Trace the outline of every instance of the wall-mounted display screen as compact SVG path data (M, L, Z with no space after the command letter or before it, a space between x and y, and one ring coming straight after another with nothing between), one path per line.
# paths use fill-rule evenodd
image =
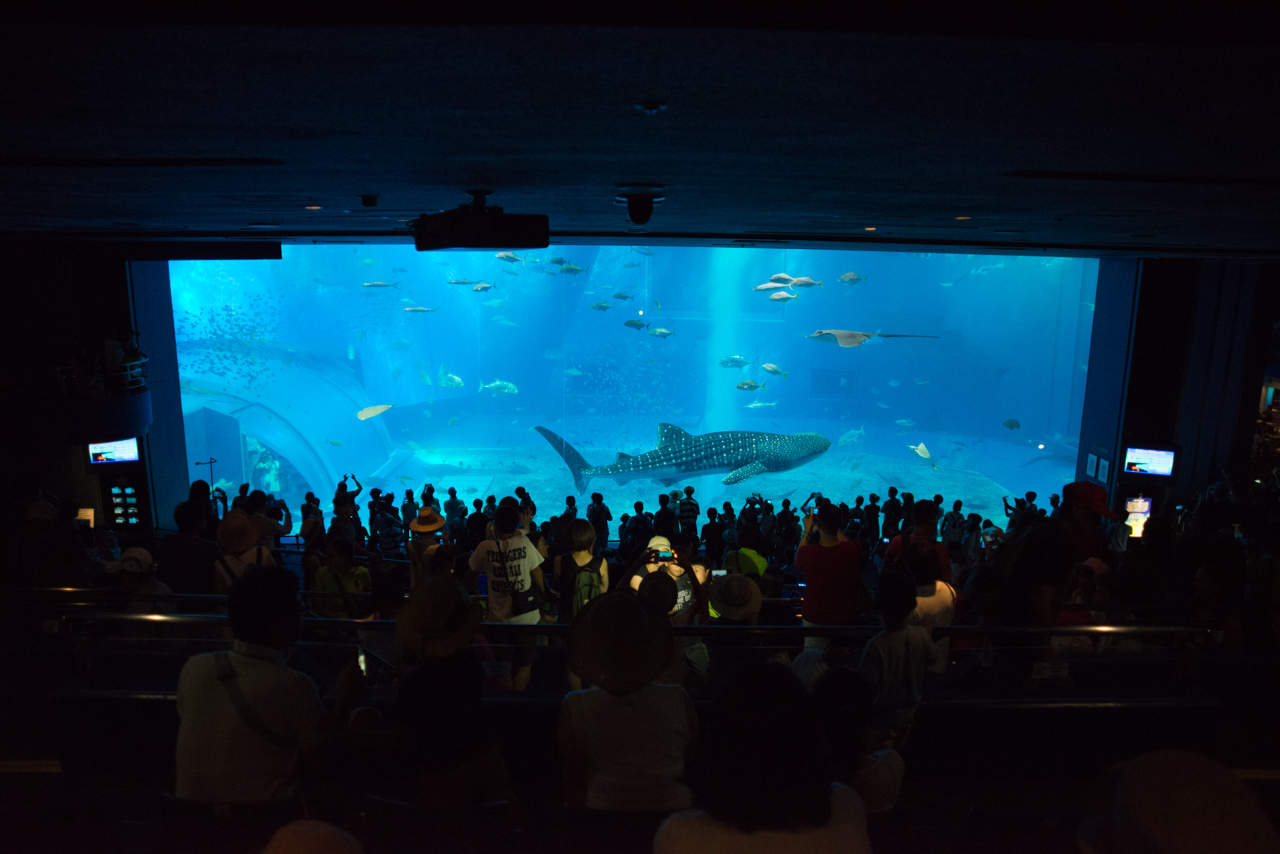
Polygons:
M1126 448L1124 472L1129 473L1170 476L1172 472L1175 455L1174 451L1137 448Z
M210 468L194 464L216 458L211 485L233 494L242 482L299 506L309 490L327 506L342 475L354 472L365 488L417 494L428 481L468 502L525 488L535 497L541 520L561 513L567 497L602 492L616 520L637 501L656 511L659 494L693 485L702 508L740 503L753 493L800 503L814 490L849 503L892 486L998 517L1006 494L1055 493L1075 478L1098 270L1096 259L778 248L557 245L544 250L416 252L411 245L283 246L281 260L172 261L169 267L190 481L210 478Z
M1134 538L1142 538L1145 523L1150 517L1152 502L1152 498L1139 496L1134 498L1128 498L1125 505L1127 514L1126 524L1131 528L1130 536Z
M106 463L139 461L138 448L136 437L115 442L103 443L93 443L89 445L90 463Z

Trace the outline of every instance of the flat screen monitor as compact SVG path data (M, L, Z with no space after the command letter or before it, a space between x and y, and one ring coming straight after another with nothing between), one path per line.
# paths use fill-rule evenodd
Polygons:
M1175 451L1137 448L1126 448L1124 471L1130 474L1141 474L1165 476L1171 476L1175 457Z
M1126 523L1131 529L1130 537L1135 538L1141 538L1143 534L1143 529L1151 514L1152 498L1139 496L1126 499L1125 507L1127 514Z
M91 443L89 446L90 462L94 464L103 463L126 462L138 461L139 457L136 437L115 442L101 443Z

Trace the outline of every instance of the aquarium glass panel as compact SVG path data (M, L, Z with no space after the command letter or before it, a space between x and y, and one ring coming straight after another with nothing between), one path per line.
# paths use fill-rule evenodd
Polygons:
M298 505L310 489L327 509L344 473L384 490L454 487L467 500L529 489L543 519L560 512L567 496L602 491L616 518L638 501L655 510L658 493L692 484L703 507L759 494L802 501L814 490L844 501L894 486L923 498L938 494L1001 520L1001 498L1035 490L1044 500L1074 478L1098 264L1090 259L789 249L579 246L524 252L417 252L408 245L318 247L284 246L282 261L172 261L170 269L190 478L208 478L211 457L214 480L232 494L242 481Z

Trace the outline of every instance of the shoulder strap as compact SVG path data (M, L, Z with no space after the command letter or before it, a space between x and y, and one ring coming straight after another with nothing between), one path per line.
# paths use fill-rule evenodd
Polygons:
M230 566L226 561L225 557L219 556L215 562L217 571L222 574L224 580L224 584L228 587L235 581L238 576L231 570Z
M215 657L215 667L218 679L224 687L229 699L241 720L248 728L265 741L274 746L289 749L298 747L294 739L279 735L269 728L256 714L244 696L237 681L237 675L232 666L228 653L217 653Z

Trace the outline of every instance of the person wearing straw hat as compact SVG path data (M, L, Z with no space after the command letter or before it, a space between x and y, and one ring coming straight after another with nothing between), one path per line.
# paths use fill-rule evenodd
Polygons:
M224 594L233 582L253 567L277 565L270 550L258 545L258 529L248 515L240 510L231 510L218 527L217 538L225 553L215 563L215 586L218 593Z
M404 752L419 776L419 802L430 809L454 810L473 805L512 799L512 791L502 755L487 723L480 703L486 674L472 642L481 623L482 608L451 575L434 575L415 588L397 618L396 633L405 651L419 660L399 682L399 694L388 712L389 731L381 734L383 747Z
M584 607L571 627L567 651L570 670L593 688L569 693L562 702L559 735L565 797L570 805L594 810L654 817L654 828L664 813L689 807L692 794L682 778L697 735L697 716L688 694L680 686L659 684L654 681L671 663L675 649L674 636L667 615L651 602L624 590L599 596Z
M408 551L411 589L415 588L426 579L433 556L440 544L439 533L446 525L446 521L434 507L429 505L420 507L415 518L408 525L412 538Z
M763 601L759 586L753 578L736 572L714 579L709 596L709 605L714 616L708 625L748 627L757 625ZM704 639L707 648L708 664L704 686L709 689L723 684L733 675L745 667L777 654L775 650L757 638L718 633L707 635Z
M130 600L128 610L135 613L165 613L172 610L172 603L167 601L157 601L148 597L172 595L173 591L165 584L155 578L155 566L151 555L145 548L133 547L123 552L120 559L107 563L103 569L108 573L117 573L123 588L138 597Z

